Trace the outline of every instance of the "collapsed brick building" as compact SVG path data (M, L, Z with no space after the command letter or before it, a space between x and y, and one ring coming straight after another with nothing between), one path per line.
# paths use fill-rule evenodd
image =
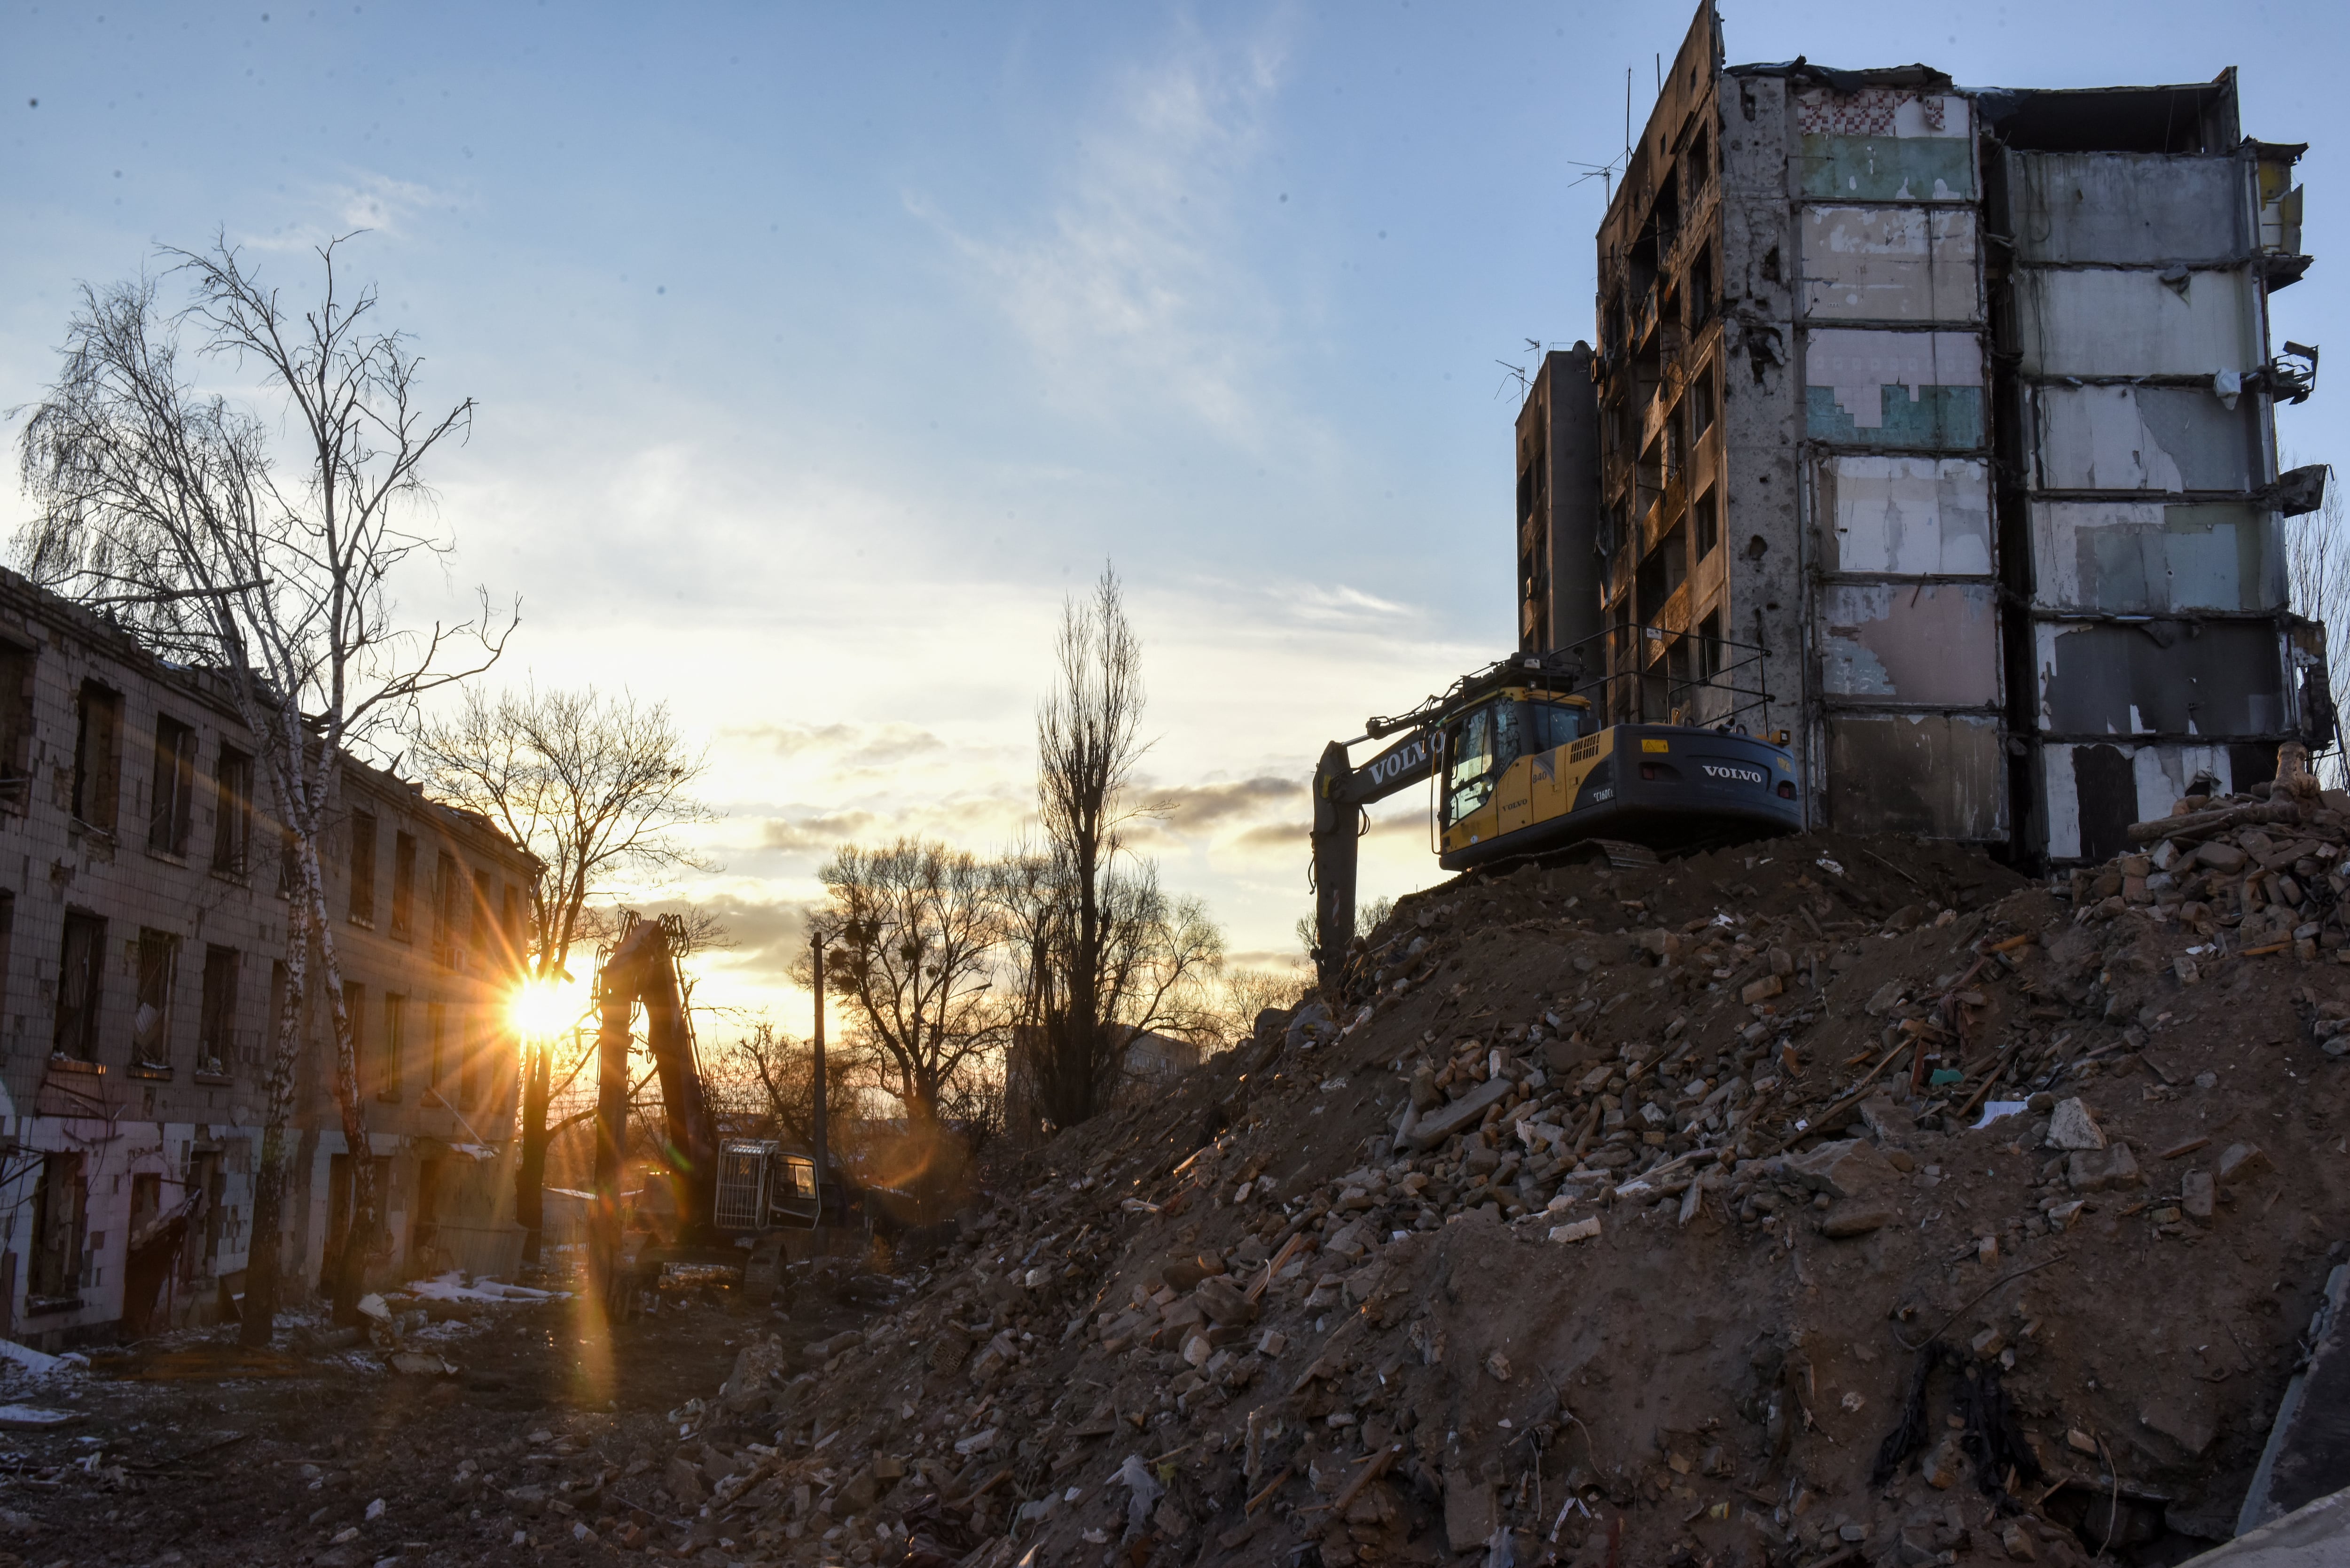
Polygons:
M270 817L253 743L226 693L203 674L160 661L118 628L0 571L0 1335L49 1347L228 1314L244 1286L269 1054L286 987L283 836ZM502 1272L518 1255L510 1150L516 1061L507 1008L536 864L482 819L428 802L415 785L353 759L346 762L328 877L389 1231L369 1266L376 1279L452 1266ZM315 1283L348 1214L349 1158L333 1091L332 1049L313 1032L300 1060L282 1260L297 1293Z
M2271 346L2269 297L2307 271L2293 167L2304 149L2243 137L2233 70L2195 85L2052 91L1962 88L1928 66L1849 72L1793 63L1726 67L1716 8L1706 3L1672 60L1597 234L1597 343L1547 354L1518 422L1517 546L1521 648L1542 653L1596 637L1617 719L1709 721L1724 701L1706 688L1730 670L1755 690L1764 651L1770 703L1752 722L1792 736L1814 825L1979 841L2030 859L2101 859L2121 849L2127 823L2163 815L2199 775L2237 790L2271 776L2280 741L2332 737L2322 629L2291 612L2281 519L2317 505L2322 468L2280 474L2272 408L2312 390L2315 351Z

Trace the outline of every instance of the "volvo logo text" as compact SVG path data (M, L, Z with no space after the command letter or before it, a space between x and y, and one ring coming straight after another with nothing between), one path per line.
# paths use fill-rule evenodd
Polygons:
M1767 784L1767 774L1758 769L1707 763L1700 764L1703 773L1710 777L1754 784Z

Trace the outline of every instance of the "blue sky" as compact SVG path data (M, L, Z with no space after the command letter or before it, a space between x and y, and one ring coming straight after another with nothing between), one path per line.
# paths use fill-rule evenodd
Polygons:
M1033 716L1061 597L1114 559L1149 649L1152 784L1179 807L1150 842L1169 883L1206 897L1242 954L1292 956L1290 922L1305 909L1302 784L1320 746L1510 646L1511 428L1527 343L1588 337L1600 182L1576 180L1622 144L1626 70L1638 119L1690 15L1685 5L727 6L114 5L0 6L0 408L38 393L78 281L109 281L222 230L296 289L319 237L366 227L352 254L428 356L432 388L481 400L472 441L433 472L461 552L449 577L408 586L418 615L482 582L525 600L508 680L602 682L667 699L712 748L720 874L689 890L731 911L747 942L712 988L739 1002L787 1003L774 971L823 852L842 837L935 832L985 849L1016 835L1028 806ZM2308 142L2310 278L2276 298L2278 337L2338 343L2343 94L2345 6L2055 4L1728 6L1730 58L1937 64L1970 85L2076 86L2243 75L2247 130ZM1408 794L1367 846L1370 888L1397 892L1436 875ZM2332 457L2342 425L2325 384L2282 433L2305 460Z

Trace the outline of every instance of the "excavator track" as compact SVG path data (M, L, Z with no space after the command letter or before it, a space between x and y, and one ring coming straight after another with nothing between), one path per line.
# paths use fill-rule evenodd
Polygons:
M1595 838L1586 841L1587 845L1601 851L1611 867L1619 869L1651 868L1659 867L1661 863L1657 852L1646 846L1618 839Z

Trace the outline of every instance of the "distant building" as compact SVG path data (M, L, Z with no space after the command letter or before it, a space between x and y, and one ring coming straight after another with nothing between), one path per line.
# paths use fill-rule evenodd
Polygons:
M1147 1030L1130 1034L1121 1059L1119 1079L1113 1095L1113 1104L1129 1105L1162 1093L1202 1060L1198 1042ZM1030 1032L1018 1030L1006 1054L1003 1087L1004 1129L1017 1140L1030 1141L1041 1136L1045 1122Z
M2321 628L2289 613L2280 516L2314 505L2317 472L2279 477L2272 406L2307 394L2315 355L2271 347L2268 297L2303 276L2295 147L2242 137L2234 71L2189 86L2052 90L1961 88L1929 67L1844 72L1798 63L1726 67L1710 0L1677 55L1598 234L1597 345L1547 355L1518 422L1518 571L1522 648L1541 652L1601 632L1619 719L1709 716L1689 689L1750 645L1767 650L1772 703L1753 727L1793 732L1814 824L1971 840L2061 860L2112 854L2129 821L2163 814L2199 774L2239 790L2272 775L2279 741L2332 737Z
M0 571L0 1334L52 1347L218 1316L244 1288L268 1055L286 980L281 844L250 740L226 695L200 672L171 668L101 620ZM328 870L337 942L359 1044L371 1146L390 1223L387 1244L369 1265L375 1280L452 1267L502 1272L516 1261L511 1152L515 1054L506 1012L536 863L479 818L427 803L412 784L351 761ZM296 1300L314 1283L349 1210L349 1158L333 1091L331 1051L313 1040L299 1064L283 1261Z

